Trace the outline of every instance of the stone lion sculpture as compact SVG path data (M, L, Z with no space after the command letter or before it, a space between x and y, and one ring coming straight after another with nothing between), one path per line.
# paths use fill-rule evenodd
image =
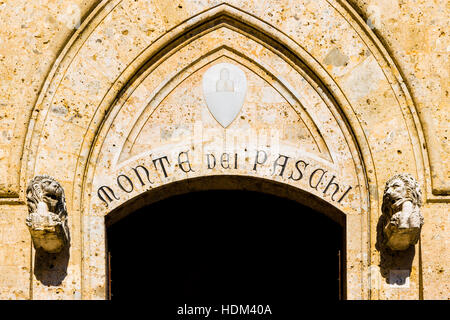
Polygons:
M420 208L422 204L422 196L420 188L416 180L410 174L397 174L387 181L383 195L382 212L384 216L384 224L383 228L384 238L384 244L394 250L405 250L410 246L416 244L420 235L420 230L424 222L424 219L421 213Z
M67 223L67 212L64 191L60 184L53 178L47 175L37 176L31 180L27 188L27 200L29 215L26 220L27 225L31 234L34 246L36 250L42 249L50 253L55 253L60 252L63 247L69 242L69 233Z

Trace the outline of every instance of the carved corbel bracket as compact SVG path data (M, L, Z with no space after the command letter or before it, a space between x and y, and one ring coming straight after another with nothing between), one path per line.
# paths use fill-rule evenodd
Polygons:
M383 238L382 245L386 246L395 251L402 251L408 249L411 245L415 245L419 241L421 228L424 222L420 209L422 202L422 197L419 185L415 179L410 174L397 174L386 182L383 198L382 211L382 226Z
M43 250L49 253L59 253L65 246L69 244L69 230L67 224L67 212L64 191L60 184L53 178L47 175L37 176L31 180L27 188L27 201L29 212L26 222L30 232L35 250Z

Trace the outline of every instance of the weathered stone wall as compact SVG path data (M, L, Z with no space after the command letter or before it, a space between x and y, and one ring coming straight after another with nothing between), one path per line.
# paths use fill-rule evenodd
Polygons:
M235 128L280 129L284 138L281 148L287 154L300 157L293 148L298 138L282 127L295 127L308 154L335 162L336 175L349 185L361 184L360 194L337 208L347 214L348 233L362 235L349 242L348 267L359 265L362 274L350 273L348 297L356 299L450 299L449 215L450 167L448 137L449 110L449 6L447 1L379 0L349 1L354 10L333 11L346 6L344 1L276 1L225 1L280 29L298 44L307 52L301 58L324 83L326 76L318 73L322 69L329 73L330 82L338 83L346 98L338 101L356 137L367 136L367 145L360 146L366 172L346 160L359 158L349 132L342 128L339 112L311 87L300 84L315 81L288 64L280 57L283 51L271 51L261 45L262 37L253 40L235 32L236 22L231 22L207 35L197 34L198 40L186 45L170 58L164 58L159 70L138 75L142 83L130 79L151 54L157 39L170 36L173 27L197 22L192 18L222 1L123 1L58 1L4 1L0 6L0 299L59 299L101 298L105 296L104 278L103 219L110 210L96 197L97 187L115 183L101 177L117 177L125 166L115 165L128 159L127 165L145 164L139 154L154 148L162 155L189 147L190 141L171 139L181 129L173 125L185 121L194 128L195 123L201 121L203 130L217 126L204 106L195 106L202 93L188 88L199 88L204 68L180 84L174 84L175 91L164 88L157 111L152 113L145 105L153 98L150 94L163 78L175 83L170 74L196 57L206 57L223 44L248 58L240 61L239 55L225 54L224 63L231 57L246 67L250 90L243 116L233 123ZM375 248L376 226L385 181L393 174L402 171L415 175L422 186L425 200L422 209L425 223L412 265L410 289L392 289L387 286L379 268L380 254ZM25 222L27 208L24 194L29 178L44 173L55 175L66 191L72 242L69 263L62 283L53 278L43 284L42 275L36 276L36 258ZM202 166L207 151L223 144L225 137L217 141L207 140L192 165ZM158 186L190 176L176 168L168 181L156 171L151 174ZM274 77L299 86L285 88L260 70L274 70ZM288 43L277 30L270 30L262 24L256 26L281 41ZM159 141L151 125L164 126L166 141ZM254 158L249 158L247 169L235 170L234 175L250 175ZM114 104L126 81L130 95ZM368 24L367 31L357 26L355 11ZM144 189L133 194L121 193L121 202L141 193ZM211 174L207 169L197 170L193 177ZM360 214L370 215L368 224L361 223ZM308 54L318 60L317 67L308 59ZM339 89L329 88L337 100ZM372 153L373 168L365 157ZM368 191L360 177L366 175ZM301 92L300 97L288 97L294 92ZM371 206L361 201L370 196ZM285 183L283 176L272 179ZM127 139L129 135L134 139L131 146ZM217 168L214 174L227 173ZM252 65L256 60L261 68ZM355 118L349 116L351 108Z

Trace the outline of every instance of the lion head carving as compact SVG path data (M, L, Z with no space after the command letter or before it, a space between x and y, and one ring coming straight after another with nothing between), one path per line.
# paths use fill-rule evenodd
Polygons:
M419 208L421 207L422 203L422 194L418 183L411 175L407 174L397 174L387 181L386 184L383 196L382 213L396 220L394 216L404 202L409 201L411 202L414 208L420 212ZM421 214L420 216L421 220L419 225L423 225L423 218Z
M54 213L59 216L63 216L67 215L64 191L60 184L56 180L50 176L46 175L37 176L31 180L28 186L27 191L27 197L28 203L29 213L35 212L37 209L38 203L43 202L47 204L49 211Z
M411 175L407 174L397 174L387 181L386 184L383 197L383 204L387 201L396 201L400 199L408 199L418 206L422 206L422 194L418 183Z
M27 188L27 200L29 215L26 220L26 223L29 228L36 249L41 248L49 252L57 252L67 243L69 236L67 222L67 211L64 191L61 185L53 178L47 175L40 175L31 180Z
M422 202L422 194L418 183L410 174L397 174L387 181L383 195L382 212L384 216L384 224L383 228L385 237L385 241L393 250L404 250L412 244L417 243L419 236L420 229L424 222L420 209Z

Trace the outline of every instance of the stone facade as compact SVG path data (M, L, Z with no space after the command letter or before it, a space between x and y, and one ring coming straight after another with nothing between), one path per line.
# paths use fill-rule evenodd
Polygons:
M346 299L450 299L449 231L450 169L448 137L449 117L449 7L447 1L380 0L218 1L112 0L108 1L48 0L44 1L8 1L1 3L0 54L0 299L105 299L106 293L105 221L118 220L122 214L159 199L190 191L222 188L260 191L290 198L308 205L346 226ZM64 188L71 247L57 256L36 252L27 225L27 185L34 177L49 174ZM397 174L409 173L420 187L423 225L409 248L392 252L379 244L383 197L386 182ZM210 110L229 92L237 92L239 78L246 80L243 99L236 98L236 114L228 120ZM231 74L221 74L216 90L226 94L216 98L207 98L208 71L221 64L230 66ZM408 286L397 285L393 279L407 274ZM243 74L232 78L235 67Z

